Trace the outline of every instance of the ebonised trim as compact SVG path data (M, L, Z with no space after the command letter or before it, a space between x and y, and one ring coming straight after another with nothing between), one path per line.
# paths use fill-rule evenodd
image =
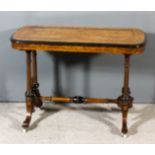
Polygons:
M126 44L112 44L108 43L110 44L93 43L84 43L80 42L82 43L78 42L60 42L52 41L54 42L46 41L38 41L22 40L17 40L13 38L13 35L10 39L10 40L12 43L23 44L38 44L53 45L64 45L68 46L66 45L75 46L91 46L106 47L118 47L122 48L120 47L125 48L140 48L145 46L146 42L146 36L144 41L145 42L143 42L139 44L130 44L132 45Z

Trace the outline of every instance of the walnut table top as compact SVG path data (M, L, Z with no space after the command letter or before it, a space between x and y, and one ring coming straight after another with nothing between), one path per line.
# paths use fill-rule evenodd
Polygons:
M82 27L58 27L38 26L26 26L19 29L13 34L11 39L13 47L20 50L36 50L56 52L76 52L97 53L101 53L122 54L138 54L143 52L145 43L145 36L144 32L138 29L113 28L104 28Z

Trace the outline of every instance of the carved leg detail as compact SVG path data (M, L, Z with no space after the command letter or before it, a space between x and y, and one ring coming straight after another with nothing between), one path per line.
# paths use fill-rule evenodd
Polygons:
M42 105L42 101L40 97L40 93L38 87L39 87L39 83L33 83L32 92L34 96L34 103L36 107L41 107Z

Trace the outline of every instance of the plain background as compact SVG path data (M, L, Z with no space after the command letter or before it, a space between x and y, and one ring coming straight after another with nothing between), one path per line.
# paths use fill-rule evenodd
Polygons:
M155 60L154 62L155 55L154 51L155 43L155 21L154 23L155 16L155 12L118 12L0 12L0 18L1 22L0 31L0 101L24 101L25 85L26 87L25 78L25 52L15 50L11 48L10 38L13 32L18 28L24 25L44 25L87 26L110 27L136 27L142 29L147 34L147 45L144 54L135 56L132 57L131 62L130 87L136 103L153 103L155 100ZM51 95L73 96L78 95L96 97L102 97L117 98L121 93L123 74L123 56L119 55L101 54L103 55L95 54L69 54L42 52L38 53L39 76L40 90L42 95L46 95L53 96Z
M69 10L67 9L74 10L117 10L154 10L154 5L153 1L141 1L139 4L139 1L133 0L128 1L119 0L115 1L111 0L106 1L94 0L90 1L92 2L85 0L77 0L79 1L67 0L62 1L60 0L55 1L47 0L41 1L37 1L37 5L36 6L36 1L31 0L31 2L27 1L15 0L13 1L7 0L0 4L1 10L7 10L11 9L18 10L33 10L35 9L36 11L41 9L44 10ZM90 149L89 145L83 147L83 146L79 148L79 146L72 145L72 147L68 146L68 149L65 144L65 147L61 146L62 148L61 150L59 144L58 146L54 146L52 152L56 152L59 154L63 154L67 152L67 154L71 154L74 150L75 154L79 154L79 150L81 152L81 150L90 154L94 154L94 152L100 154L104 151L104 152L108 152L108 154L112 154L114 151L116 154L116 150L120 154L124 154L124 151L129 150L125 153L130 154L134 151L139 152L147 152L152 153L153 147L152 145L152 147L149 145L145 145L145 147L141 147L132 145L132 147L130 144L130 149L128 149L128 145L119 146L113 145L113 149L111 149L111 145L105 146L105 147L102 145L98 146L96 145ZM25 146L20 147L15 145L9 149L8 150L8 146L3 145L1 152L4 152L8 154L14 152L17 154L22 151L21 150L25 149L26 152ZM28 153L30 150L32 151L39 154L45 153L45 151L47 155L51 149L51 146L44 145L38 149L38 145L34 150L34 144L33 146L29 146ZM28 147L27 145L26 148Z

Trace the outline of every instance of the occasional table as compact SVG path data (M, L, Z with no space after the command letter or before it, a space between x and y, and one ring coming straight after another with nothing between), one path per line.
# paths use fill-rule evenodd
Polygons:
M130 56L143 53L145 45L145 36L144 32L138 29L132 28L104 28L82 27L63 27L41 26L26 26L20 28L12 35L11 39L12 47L18 50L25 51L26 55L26 61L27 83L27 89L25 94L26 98L26 108L27 114L22 126L24 129L28 129L30 124L31 118L35 107L41 107L44 101L62 102L67 103L71 102L76 103L112 103L116 104L120 107L122 114L122 132L125 137L128 131L127 124L127 117L128 111L132 106L133 98L130 94L129 79ZM104 53L111 54L124 55L124 80L123 84L122 93L119 97L113 99L105 98L94 98L78 96L71 97L57 96L50 97L48 96L41 96L39 90L39 86L37 74L37 51L61 52L65 52L69 54L70 52L79 53L97 53L101 54Z

